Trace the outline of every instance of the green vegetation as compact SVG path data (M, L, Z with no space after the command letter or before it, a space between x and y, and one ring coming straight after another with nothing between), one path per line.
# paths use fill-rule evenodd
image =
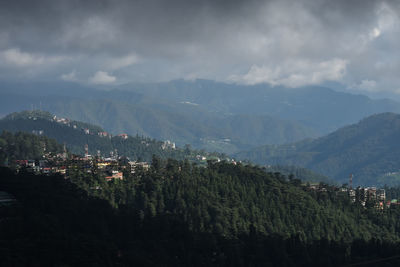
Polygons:
M8 117L0 122L0 126L13 130L44 130L43 135L53 136L77 149L88 143L92 149L118 150L119 154L153 161L150 170L139 167L132 173L119 165L125 179L107 181L95 166L89 169L72 168L67 161L67 180L62 176L36 176L21 168L18 174L6 168L0 168L0 190L16 198L17 202L0 206L0 266L26 265L75 266L79 265L116 266L149 265L248 266L333 266L364 262L394 265L400 264L400 225L398 221L400 208L396 205L378 210L373 202L364 207L357 203L352 203L347 193L325 183L330 181L326 177L303 168L282 166L260 167L249 164L217 162L218 154L208 154L208 161L201 166L189 161L199 154L188 145L181 149L161 148L162 142L136 136L127 139L86 134L81 130L37 114L33 117ZM3 132L0 136L0 163L12 162L17 159L41 159L43 155L63 152L63 147L53 139L32 134ZM346 141L333 134L328 138L317 139L319 145L332 144L326 148L343 147ZM393 123L397 115L386 114L378 116L376 127L386 132L385 139L392 135L385 123L381 124L381 116L392 118L388 123ZM400 189L386 187L388 199L400 199ZM358 127L340 129L356 140L360 140ZM319 185L323 190L312 189L301 181L325 181ZM301 146L317 147L314 141L304 141ZM366 135L366 140L371 140L382 133ZM296 147L287 145L286 156ZM278 149L267 152L275 156L280 155ZM312 159L314 152L308 152Z
M382 114L374 115L362 120L357 124L351 125L340 129L326 136L313 140L308 140L291 144L279 146L265 146L250 151L237 154L237 158L244 158L260 164L267 164L294 165L304 167L318 172L334 179L340 183L347 182L349 175L354 174L353 183L359 185L383 185L387 184L394 185L399 181L386 173L397 172L400 170L400 143L397 141L400 134L400 115L391 113L384 113Z
M58 176L36 176L26 173L15 174L7 169L0 168L0 190L16 196L17 204L0 208L0 265L44 265L69 266L86 265L109 266L156 265L227 266L334 266L367 261L371 262L384 258L383 263L398 264L400 260L396 256L400 252L399 241L400 225L396 222L400 209L381 210L367 209L350 203L346 195L335 194L328 186L326 192L307 192L296 179L288 180L278 173L268 174L258 167L209 162L208 168L200 168L185 162L154 158L152 168L147 172L139 170L125 179L108 182L94 173L75 172L68 181Z
M194 161L201 162L195 157L198 155L210 157L215 157L226 158L225 155L218 153L208 153L204 151L199 151L191 149L180 148L173 149L171 148L162 148L163 142L144 137L137 136L129 136L128 140L117 136L112 137L101 137L96 133L105 131L97 126L75 121L71 121L66 124L53 121L53 117L50 113L37 111L35 112L26 112L10 114L0 121L0 131L21 132L31 133L33 132L37 134L42 130L41 134L50 138L54 138L58 142L62 144L66 144L68 151L75 154L84 154L84 148L87 143L90 155L96 155L99 149L102 156L109 156L109 152L116 152L121 156L125 156L133 160L151 161L153 154L163 158L172 158L180 160L187 159ZM85 134L83 130L89 128L91 134Z
M290 166L274 165L275 166L270 166L266 167L267 172L269 172L273 173L278 172L288 177L291 175L303 181L303 182L318 183L322 182L323 183L333 185L338 183L335 181L325 176L318 173L312 171L308 169L294 166Z
M385 186L386 196L387 199L392 200L397 199L395 200L400 200L400 186L393 187Z
M19 113L13 113L0 120L0 131L5 130L15 132L23 131L29 133L43 131L43 135L53 138L62 144L66 144L69 152L76 154L84 154L84 146L88 144L90 155L96 155L99 149L102 156L109 156L109 152L117 150L119 155L128 157L132 160L141 160L150 162L153 154L164 159L170 158L178 160L188 159L201 165L205 165L207 160L215 160L228 158L225 154L207 152L203 150L194 150L189 144L182 148L170 149L162 149L163 142L148 138L137 136L131 136L127 139L117 137L101 137L96 133L105 131L97 126L75 121L69 122L68 124L58 123L53 120L54 115L47 112L39 111L28 111ZM305 181L314 182L334 183L334 181L324 176L303 168L283 166L271 166L267 171L274 172L280 172L286 175L294 174L297 177ZM83 132L84 127L89 128L92 134L88 135ZM75 129L72 125L82 125ZM216 147L216 143L213 143L212 147ZM206 157L205 161L201 158Z
M0 165L7 164L12 165L17 160L31 159L34 160L42 159L45 154L54 154L63 152L63 147L57 143L54 139L50 139L46 137L42 136L37 136L30 134L20 132L15 134L8 132L4 132L0 134Z
M392 236L397 241L397 230L382 227L369 220L367 215L358 208L353 206L346 195L338 195L334 193L319 193L314 195L304 191L303 186L294 179L289 181L279 173L269 174L259 167L236 165L225 163L209 163L208 168L199 168L188 163L171 160L163 161L154 157L152 169L148 172L139 172L129 176L122 181L117 181L113 183L101 184L101 177L94 178L89 174L79 172L71 175L71 180L86 191L100 185L103 190L94 192L96 196L106 199L115 207L123 206L135 207L136 211L144 216L150 217L162 214L175 214L183 217L190 230L217 234L228 237L236 237L238 233L248 233L251 226L264 235L275 233L287 238L298 233L304 241L325 238L332 240L363 238L369 239L375 236Z
M325 190L313 190L299 180L307 176L320 177L311 172L293 167L276 167L267 168L209 160L204 168L187 160L163 159L152 155L152 165L148 171L138 166L133 173L119 165L124 175L124 180L115 179L108 182L95 165L89 169L75 168L73 164L67 162L67 179L59 175L34 175L21 168L17 174L9 169L0 167L0 191L5 192L18 201L0 207L0 265L75 266L79 265L114 266L150 265L231 266L303 266L340 265L353 263L382 261L389 264L398 264L400 249L400 225L397 221L400 211L396 205L378 210L373 203L368 203L367 207L352 203L347 193L326 184L319 184ZM63 147L47 137L21 133L13 134L5 132L1 136L1 156L9 161L20 157L42 158L45 144L47 153L61 152ZM398 188L386 189L390 197L400 196ZM278 172L279 168L294 175L286 176ZM192 153L188 145L183 152Z
M38 110L34 110L32 111L28 111L16 112L9 114L1 120L8 121L31 120L35 121L36 120L42 120L53 121L55 117L54 115L46 111ZM88 129L92 132L99 132L104 131L101 127L91 124L83 122L71 120L72 121L68 121L69 126L70 125L75 125L77 129Z

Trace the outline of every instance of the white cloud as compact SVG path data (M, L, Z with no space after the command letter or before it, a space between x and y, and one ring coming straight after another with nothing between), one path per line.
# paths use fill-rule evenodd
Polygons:
M37 65L53 64L58 63L64 60L64 57L60 56L46 56L20 51L20 49L16 48L11 48L0 52L0 59L2 59L7 64L19 67L27 67Z
M379 6L375 12L376 14L376 25L368 34L368 38L364 38L364 45L368 43L368 41L372 41L381 36L382 34L391 30L398 24L398 18L396 14L387 4L383 2Z
M375 93L381 91L377 86L378 85L376 81L374 80L364 79L366 80L363 80L359 83L357 85L357 83L350 86L349 85L349 89L364 91L371 93Z
M336 58L331 60L319 62L312 62L308 60L301 60L289 61L277 66L265 66L260 67L256 65L252 66L247 74L241 76L237 75L230 77L230 80L235 82L248 84L267 83L274 85L281 85L289 87L298 87L308 85L319 84L325 81L340 81L345 73L348 61Z
M377 84L376 81L372 80L362 80L361 84L359 86L360 89L365 90L371 92L377 91L377 87L376 89Z
M74 70L71 72L66 74L62 74L61 77L62 80L67 81L76 81L78 80L76 76L76 71Z
M44 60L42 57L36 57L28 53L24 52L22 52L18 49L12 48L13 49L9 49L2 52L2 56L7 63L18 66L27 66L35 64L42 64Z
M383 2L377 10L378 21L378 25L377 27L381 32L390 30L397 26L398 26L399 21L398 14L395 13L397 12L387 4Z
M97 71L93 76L89 78L89 82L95 84L108 84L113 83L116 81L116 77L111 75L104 71Z
M372 40L379 37L381 34L381 30L379 28L375 27L369 34L369 38Z

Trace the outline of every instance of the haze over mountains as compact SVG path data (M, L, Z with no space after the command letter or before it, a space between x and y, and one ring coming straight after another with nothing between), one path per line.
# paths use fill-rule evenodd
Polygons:
M382 112L400 112L400 104L391 100L373 100L365 96L345 93L321 87L308 87L296 88L272 87L265 84L250 86L222 83L205 80L188 81L177 80L164 83L140 84L128 84L100 90L72 83L34 83L30 84L2 83L0 93L0 114L4 115L12 112L35 108L40 108L62 116L99 125L109 132L118 133L138 134L162 140L171 140L180 145L191 144L197 148L232 153L262 145L288 143L325 134L345 125L356 122L365 116Z
M274 164L293 165L305 167L333 178L340 183L346 183L350 174L354 174L354 183L360 185L378 185L382 186L386 184L391 185L398 184L400 180L400 145L399 141L400 135L400 115L392 113L382 113L365 118L358 123L344 127L328 135L312 140L312 139L290 144L278 146L263 146L247 152L237 153L238 158L245 158L260 164Z

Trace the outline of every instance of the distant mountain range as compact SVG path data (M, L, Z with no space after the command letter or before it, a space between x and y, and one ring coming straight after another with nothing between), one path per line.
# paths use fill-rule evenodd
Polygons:
M167 83L138 85L134 84L124 85L119 88L149 97L155 97L174 102L190 102L215 113L230 114L268 115L275 118L286 119L299 122L315 130L320 134L329 133L345 125L351 124L369 115L385 112L400 112L400 103L388 99L374 100L365 96L335 91L326 87L312 86L296 88L287 88L280 86L272 87L266 84L252 85L254 86L221 83L207 80L186 81L178 80Z
M282 145L274 145L264 146L245 152L238 153L236 156L242 159L247 159L260 164L272 164L293 165L305 167L333 178L337 181L342 183L346 183L350 174L354 174L353 183L356 185L389 185L400 184L400 115L392 113L382 113L365 118L358 123L344 127L330 134L320 138L307 140L290 144Z
M373 100L364 96L344 93L321 87L308 87L292 89L262 85L248 86L222 83L205 80L188 81L179 80L171 82L147 84L128 84L114 87L110 90L98 90L73 83L38 83L28 84L4 83L0 85L0 114L5 115L11 112L25 110L33 108L47 110L57 115L102 126L107 131L113 133L126 133L134 135L138 134L162 140L172 140L179 145L190 144L197 148L228 153L233 153L266 144L281 144L298 141L307 138L320 136L348 124L353 123L368 115L387 111L400 113L400 104L390 100Z

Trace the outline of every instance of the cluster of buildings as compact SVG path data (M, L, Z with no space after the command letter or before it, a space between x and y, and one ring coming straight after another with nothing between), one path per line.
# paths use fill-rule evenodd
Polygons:
M89 135L96 135L103 138L110 138L110 139L115 136L105 131L94 131L88 128L83 128L82 126L79 130L78 128L78 124L71 120L67 118L57 117L55 114L52 118L52 121L66 126L71 127L74 129L82 131L84 134ZM171 140L167 140L161 143L161 149L166 150L174 150L176 149L176 145L175 143L170 141ZM125 133L120 133L122 134L114 135L117 137L123 139L121 140L125 140L129 139L129 135ZM42 135L44 134L44 130L40 129L36 130L32 130L32 134L38 135ZM141 143L149 147L149 143L143 140ZM28 117L31 119L35 120L38 118L34 117Z
M358 187L355 189L348 189L347 191L352 202L355 203L359 203L363 206L365 207L368 203L372 203L376 207L380 209L383 209L385 205L388 208L392 206L396 206L400 205L400 202L396 199L392 199L390 200L386 199L386 193L385 189L378 189L375 187L368 187L364 188L362 187Z
M324 192L333 191L339 194L340 193L348 195L350 199L353 203L358 203L363 206L368 206L368 203L374 205L378 208L383 209L384 205L390 206L391 201L386 201L386 194L385 189L378 189L375 187L358 187L354 189L351 187L344 186L342 187L329 186L329 188L323 185L309 185L307 190L319 192Z
M79 127L70 120L66 118L60 118L54 115L53 117L53 121L55 121L55 122L69 126L75 129L76 129ZM96 134L101 137L105 137L112 138L113 136L113 135L105 131L92 132L89 128L83 128L81 129L85 134L90 135L96 135ZM116 136L119 137L125 140L129 138L128 134L124 133L120 134ZM42 132L41 135L43 132L42 130Z
M355 189L351 188L347 190L350 198L353 203L357 202L358 203L365 207L368 202L373 203L379 207L379 208L383 208L386 198L386 194L384 189L378 189L375 187L358 187Z
M48 154L43 157L45 158L38 160L32 160L24 159L15 161L15 167L18 172L24 170L31 173L48 175L55 174L59 174L67 178L68 178L71 171L76 170L88 173L96 172L104 177L108 182L115 179L120 180L124 179L124 172L135 173L138 168L145 170L149 170L150 164L146 162L131 161L125 157L118 157L117 151L110 158L99 157L93 157L87 153L87 145L86 147L86 152L84 156L74 155L69 156L65 153L58 154L53 156Z
M196 159L200 161L206 161L207 160L206 156L202 155L196 155Z
M38 174L55 174L57 173L65 176L67 171L67 168L65 164L61 164L61 162L57 160L58 161L51 160L50 162L48 159L36 160L29 160L23 159L25 160L17 160L15 161L15 165L17 172L21 170L22 169L26 170L28 172Z
M174 149L172 150L176 149L176 147L175 143L170 141L171 140L167 140L163 142L161 146L161 147L163 150L170 149Z
M64 124L66 125L70 123L70 120L66 118L58 118L58 117L54 115L53 118L54 121L58 123ZM75 127L76 129L76 124Z
M107 158L97 157L93 159L89 157L85 157L75 156L69 165L69 167L81 170L85 172L90 173L96 172L98 174L103 175L106 180L109 181L116 179L117 180L124 180L124 173L128 172L134 174L138 168L140 168L146 171L150 168L150 164L146 162L142 162L132 161L125 157L113 157Z

